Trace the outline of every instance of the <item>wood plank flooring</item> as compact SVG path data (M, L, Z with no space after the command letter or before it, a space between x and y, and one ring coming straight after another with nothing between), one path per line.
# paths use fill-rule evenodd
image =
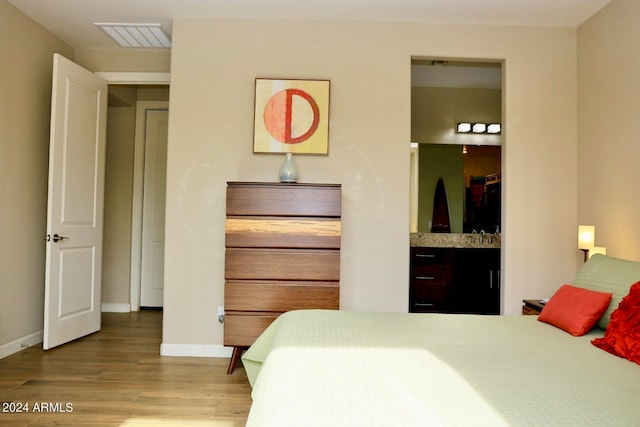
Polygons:
M240 363L231 376L226 374L229 358L160 357L162 312L157 311L141 311L130 313L103 313L101 331L55 349L44 352L40 344L0 360L0 426L120 426L124 427L145 426L191 426L198 427L219 426L223 427L244 426L251 403L250 388L244 369ZM28 412L16 413L21 404L28 404Z

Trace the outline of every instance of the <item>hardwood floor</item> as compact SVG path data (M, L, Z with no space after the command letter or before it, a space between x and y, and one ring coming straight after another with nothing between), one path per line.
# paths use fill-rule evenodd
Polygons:
M229 358L160 357L162 312L156 311L142 311L130 313L103 313L101 331L55 349L44 352L40 344L0 360L0 426L7 426L150 426L220 426L227 427L244 425L251 404L250 389L244 369L240 363L231 376L226 374ZM28 412L16 413L21 404L28 404Z

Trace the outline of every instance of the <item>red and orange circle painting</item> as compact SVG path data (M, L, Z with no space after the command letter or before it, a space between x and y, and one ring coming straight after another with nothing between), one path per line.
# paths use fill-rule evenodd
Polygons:
M256 84L256 117L254 137L254 152L287 152L317 154L327 154L328 136L328 81L301 81L296 80L286 81L257 79Z

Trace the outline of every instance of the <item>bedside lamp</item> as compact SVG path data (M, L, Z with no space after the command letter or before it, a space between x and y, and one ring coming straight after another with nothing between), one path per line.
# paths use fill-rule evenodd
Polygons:
M584 252L584 261L586 262L592 255L597 254L601 254L606 255L606 247L595 247L595 227L586 225L580 225L578 229L578 248Z

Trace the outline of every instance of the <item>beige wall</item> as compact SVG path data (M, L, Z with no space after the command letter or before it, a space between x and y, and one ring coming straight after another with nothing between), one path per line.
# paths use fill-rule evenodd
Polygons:
M596 246L606 246L608 255L640 261L640 199L637 195L640 182L640 169L638 163L640 156L640 140L637 125L639 112L638 103L640 96L640 55L637 50L640 31L637 19L640 15L640 2L633 0L613 0L609 5L579 28L578 35L579 104L578 113L579 120L578 193L578 216L580 224L596 225Z
M0 256L0 355L4 350L12 351L13 347L27 341L25 337L41 333L43 326L44 276L46 215L49 131L53 53L57 52L71 59L75 56L73 49L25 16L5 0L0 0L0 105L0 210L0 217L3 223ZM19 339L18 343L10 344Z
M519 314L522 299L547 296L562 283L572 280L576 269L577 183L576 30L563 29L368 23L176 20L173 27L171 114L169 128L165 288L164 344L221 345L223 329L216 321L216 306L223 304L225 189L227 180L275 181L283 156L252 154L254 83L255 77L318 78L331 80L330 156L296 156L301 182L334 182L343 184L343 215L341 308L350 310L407 311L408 301L409 210L410 64L412 56L496 60L505 60L503 117L505 145L503 179L507 202L503 217L503 281L504 313Z

